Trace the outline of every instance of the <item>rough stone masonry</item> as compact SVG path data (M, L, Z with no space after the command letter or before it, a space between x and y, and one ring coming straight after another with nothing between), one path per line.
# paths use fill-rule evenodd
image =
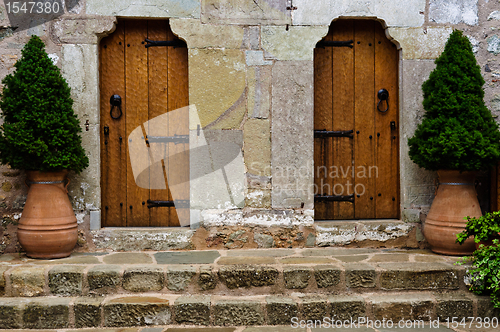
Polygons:
M241 175L244 200L240 205L227 208L209 203L196 205L191 214L191 231L187 232L150 230L136 233L129 244L139 250L152 237L158 244L164 236L174 241L171 248L190 248L181 244L187 237L195 239L192 247L209 246L230 248L247 247L280 247L314 245L316 238L314 223L314 199L307 189L313 182L312 170L307 168L298 181L293 175L276 177L277 170L288 167L297 169L313 161L313 50L316 44L327 32L332 21L340 17L377 19L386 29L386 35L400 49L399 74L400 100L400 168L401 218L415 234L433 199L435 174L418 168L408 157L407 139L412 135L423 113L421 85L434 67L433 61L440 53L448 36L453 29L462 29L471 41L485 80L486 103L496 118L500 113L500 31L500 2L496 0L386 0L364 1L326 0L192 0L118 1L83 0L57 19L41 24L33 23L29 30L17 31L11 28L5 5L0 7L0 79L12 71L21 50L31 34L38 34L47 45L47 51L71 86L75 109L83 129L83 143L90 159L90 166L80 175L71 175L70 197L79 222L80 234L78 251L93 251L109 234L100 229L101 193L100 187L99 72L98 46L100 39L114 30L118 18L168 18L172 31L187 43L189 60L189 102L199 110L201 124L226 131L241 139L244 164ZM26 198L25 176L23 171L0 166L0 253L19 251L15 229ZM294 189L285 193L279 189L291 183L297 183ZM191 188L193 204L200 188ZM89 124L89 131L84 130L86 120ZM381 235L378 241L388 241ZM120 250L131 250L126 245Z

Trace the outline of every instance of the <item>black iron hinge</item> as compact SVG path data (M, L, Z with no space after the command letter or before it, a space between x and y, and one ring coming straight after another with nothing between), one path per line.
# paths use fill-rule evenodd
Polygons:
M349 202L354 203L354 194L345 196L337 195L332 196L328 195L315 195L314 198L315 201L325 201L332 202L336 201L343 202Z
M179 47L183 48L187 48L187 44L183 41L179 39L176 39L172 41L155 41L147 39L145 39L146 44L145 45L146 49L147 48L155 46L172 46L175 48Z
M319 130L315 130L314 133L314 138L318 138L337 137L346 137L353 138L353 130L343 131L333 131Z
M353 48L353 44L354 42L353 40L345 41L331 41L321 40L316 44L316 48L335 47L346 47Z
M168 207L185 208L189 208L190 206L190 201L188 200L183 200L167 201L147 200L148 208L159 207Z

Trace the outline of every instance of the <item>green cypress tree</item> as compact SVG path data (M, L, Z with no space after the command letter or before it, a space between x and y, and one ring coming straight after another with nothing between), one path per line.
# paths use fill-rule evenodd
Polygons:
M3 91L0 95L0 106L5 123L0 127L0 163L9 164L12 168L45 171L55 171L65 169L73 170L78 173L88 166L89 161L81 145L80 128L79 122L72 108L73 101L70 95L70 88L62 76L58 67L54 65L46 53L43 41L38 36L32 36L22 51L22 56L15 64L16 71L12 74L6 76L2 82L4 86Z
M484 103L484 92L482 87L485 82L473 53L470 41L459 30L455 30L450 36L443 52L436 60L436 67L422 86L424 98L423 105L426 112L422 122L408 142L410 149L409 154L411 159L421 167L430 170L444 169L466 171L471 171L494 165L500 158L500 131L490 112Z

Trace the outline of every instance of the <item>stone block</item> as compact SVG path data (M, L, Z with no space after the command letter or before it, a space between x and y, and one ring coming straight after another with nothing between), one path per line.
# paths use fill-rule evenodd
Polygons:
M478 296L477 299L478 300L477 305L477 317L482 317L483 319L487 317L491 319L495 317L500 317L500 309L496 308L494 308L491 298L488 296Z
M321 40L328 32L328 26L290 26L288 30L285 29L281 26L261 26L261 39L262 47L269 55L268 57L276 58L278 60L284 61L313 60L313 50L317 42Z
M291 19L290 12L286 8L289 3L285 0L257 0L253 1L249 0L202 0L202 10L201 19L203 23L228 24L256 25L265 24L273 24L280 25L291 24Z
M365 301L362 297L358 296L332 296L328 299L331 306L331 316L336 320L341 320L343 321L352 319L355 323L360 317L366 317L366 306Z
M58 298L41 298L34 301L27 303L23 312L23 327L29 329L48 329L67 328L69 325L69 307L70 299Z
M363 241L367 240L383 242L393 239L396 239L402 237L407 237L409 233L413 230L414 226L413 225L401 222L371 222L367 221L362 223L357 227L356 240L359 241Z
M270 121L266 119L250 119L245 122L244 129L244 159L248 172L255 175L262 176L271 176L271 152L270 129ZM258 201L260 197L261 204L263 203L264 191L253 190L254 196L259 196L255 193L262 193L259 197L253 198ZM246 196L251 196L250 194Z
M51 21L51 28L52 36L56 38L58 44L98 44L98 35L111 31L116 20L114 17L104 17L96 18L84 17L86 18L71 16L73 17L69 17Z
M217 285L216 273L213 272L211 267L200 267L200 273L198 281L198 285L201 290L203 291L215 289Z
M4 295L5 293L5 288L6 284L5 277L5 272L10 268L6 266L2 267L0 267L0 295Z
M500 39L497 35L493 35L487 39L488 47L487 46L487 51L496 55L500 54Z
M243 300L220 300L215 302L214 307L214 325L223 326L235 326L258 325L264 325L264 312L260 302L245 299Z
M256 266L234 265L236 266L221 267L219 270L219 279L230 289L253 286L258 287L274 285L276 282L279 273L277 269L270 267L260 266Z
M102 298L84 297L86 298L77 298L74 303L73 306L75 318L75 327L80 328L98 327L101 323L101 319L100 306L102 302Z
M271 235L259 233L255 233L254 236L254 242L256 242L257 243L259 248L271 248L275 247L275 244L274 239Z
M174 310L176 322L180 324L197 325L210 325L210 296L185 296L179 298L175 301L173 310Z
M442 294L435 297L437 302L436 307L436 313L437 317L443 321L450 317L458 317L458 322L464 318L473 317L473 300L463 295Z
M341 273L341 269L336 266L320 266L314 266L314 275L318 288L324 288L338 285L340 283Z
M409 262L409 255L407 254L375 254L367 261L371 263L374 262Z
M257 189L248 189L247 196L246 194L245 201L245 205L246 207L255 208L265 208L269 209L271 206L271 191L269 190ZM269 167L270 169L270 164Z
M10 276L11 284L11 296L29 297L43 295L44 291L45 279L45 267L39 266L34 267L32 266L20 266L13 269L9 272Z
M433 304L432 300L429 296L416 294L409 295L384 295L371 297L372 309L374 317L378 320L391 319L395 322L402 320L422 320L429 321L433 316Z
M118 265L100 265L92 267L88 270L87 275L87 279L90 291L94 291L102 289L105 290L114 289L121 284L120 274L121 272L121 267Z
M163 287L164 283L164 273L161 268L149 267L140 267L126 268L123 275L123 288L130 291L135 292L160 291Z
M59 265L61 266L56 266L50 269L48 273L48 281L50 290L52 294L67 296L74 295L79 295L82 293L83 275L83 271L86 267L84 266L66 265Z
M268 66L273 64L273 62L264 59L264 53L263 51L255 50L247 50L246 52L245 50L246 62L247 66Z
M443 263L383 263L378 265L385 270L380 272L380 280L381 288L386 289L412 289L416 290L437 289L459 289L459 271L451 266Z
M241 266L232 266L230 267L221 267L218 272L219 278L229 289L233 289L243 287L250 287L252 282L252 276L254 269L253 267Z
M169 266L167 269L167 289L174 291L180 291L185 290L190 283L192 279L196 274L196 268L191 266Z
M207 125L211 125L208 129L238 129L246 112L246 68L244 51L233 49L193 49L189 51L189 79L190 103L196 105L201 125L204 129Z
M283 264L327 264L335 262L331 259L326 257L285 257L287 258L280 259L280 263Z
M154 254L154 256L158 264L213 264L220 255L218 251L214 251L206 250L207 251L185 252L171 252L173 251L166 252L162 252Z
M404 60L427 59L435 59L441 54L448 38L452 31L452 27L427 27L426 30L419 28L402 28L394 27L387 30L390 37L394 39L402 50Z
M263 255L263 256L258 255L256 256L230 256L222 257L216 262L220 265L251 265L272 264L277 263L275 258L271 256L267 256Z
M266 306L268 321L269 325L290 325L292 317L298 317L298 305L292 298L277 296L267 296L266 299Z
M187 228L172 228L140 230L136 230L129 228L105 228L93 233L93 237L94 243L98 249L110 249L114 251L139 251L143 250L164 251L175 249L192 249L193 245L191 241L194 231ZM126 263L115 263L118 264L128 264ZM147 263L144 260L142 264Z
M303 289L307 287L312 274L311 269L306 267L285 267L283 274L285 284L285 288L290 289Z
M345 265L346 283L347 287L354 288L375 288L376 274L375 268L367 264L359 263L349 263Z
M8 298L0 298L0 326L4 329L20 329L22 326L22 314L25 301L20 299Z
M103 258L103 262L107 264L149 264L153 263L153 259L150 255L143 253L115 253L107 255Z
M174 0L166 1L156 0L145 2L139 2L131 0L113 0L104 2L97 0L89 0L86 4L86 14L93 15L112 16L135 17L172 18L180 17L193 18L200 18L200 1L194 0Z
M478 0L430 0L429 7L429 20L441 24L449 23L454 24L464 23L468 25L478 25Z
M197 19L187 19L179 18L170 20L170 26L173 32L187 42L187 44L190 49L201 48L215 48L238 49L241 47L243 41L244 31L244 27L233 25L219 25L203 24Z
M356 224L352 223L327 222L316 226L316 243L318 246L322 246L343 245L348 244L354 241L356 237L357 230L356 229Z
M306 320L323 320L323 318L328 316L329 310L329 306L327 300L325 299L314 296L310 297L306 297L302 298L301 310L302 314L302 318Z
M260 48L260 26L249 26L244 28L244 34L243 39L242 48L252 50L259 50Z
M104 319L104 327L146 326L153 325L168 325L171 321L171 313L168 300L156 297L124 297L111 300L103 305Z
M313 61L279 61L273 66L272 91L272 106L273 114L271 127L272 133L271 141L272 149L272 172L273 176L272 183L273 188L272 197L273 208L299 208L312 209L314 198L310 186L313 182L313 168L311 163L313 156ZM289 203L292 198L295 202L294 207Z
M294 11L293 18L293 25L330 25L333 20L339 17L376 17L384 21L387 26L421 26L424 22L425 0L405 0L397 2L389 2L380 0L376 1L371 1L327 0L319 0L312 2L305 0L295 0L293 5L298 8Z
M271 177L265 176L260 176L249 173L246 173L247 186L250 190L250 188L255 189L271 189Z
M276 268L263 266L256 266L254 270L252 279L251 284L252 286L257 287L270 286L275 284L279 275L279 272Z

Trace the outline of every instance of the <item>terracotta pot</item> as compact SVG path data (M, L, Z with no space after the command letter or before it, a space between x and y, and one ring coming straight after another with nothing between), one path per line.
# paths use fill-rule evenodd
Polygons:
M482 215L474 185L475 177L475 172L461 172L453 170L440 170L438 173L440 183L436 195L426 219L423 231L424 235L431 247L432 251L442 254L459 256L471 254L475 248L475 243L472 236L461 245L456 243L456 234L461 233L465 228L467 222L464 218L468 216L478 218Z
M19 222L18 231L18 239L21 245L25 250L28 256L34 258L60 258L69 256L77 241L77 221L69 199L64 181L68 172L68 171L53 172L27 171L27 182L29 189L25 206Z

